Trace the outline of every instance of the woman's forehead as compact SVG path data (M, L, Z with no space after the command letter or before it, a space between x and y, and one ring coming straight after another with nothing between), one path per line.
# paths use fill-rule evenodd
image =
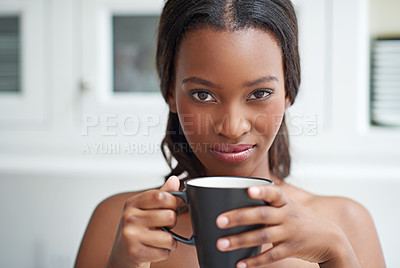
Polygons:
M283 72L283 63L281 49L273 36L267 32L254 28L247 28L247 29L232 31L218 31L210 29L202 29L191 32L182 40L179 52L178 52L176 64L177 76L179 72L187 73L198 72L207 73L211 75L223 72L227 70L233 75L237 74L240 75L247 72L253 72L262 71L261 75Z
M181 39L179 47L196 44L197 43L203 44L207 44L210 46L224 46L228 45L227 42L234 42L240 44L247 44L251 41L258 41L261 46L265 49L265 45L269 48L273 47L281 52L281 48L276 37L267 30L251 27L235 30L219 30L208 27L206 28L200 28L195 30L191 30L184 34L183 38Z

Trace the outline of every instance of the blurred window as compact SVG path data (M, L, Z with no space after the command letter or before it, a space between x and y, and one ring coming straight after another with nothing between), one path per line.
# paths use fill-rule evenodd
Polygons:
M127 16L113 15L113 92L153 92L158 91L158 81L155 68L155 59L157 26L159 18L158 16Z
M20 83L20 37L19 16L2 16L0 19L0 92L21 92Z

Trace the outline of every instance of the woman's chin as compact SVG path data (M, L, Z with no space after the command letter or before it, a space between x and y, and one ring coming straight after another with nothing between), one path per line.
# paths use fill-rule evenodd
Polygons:
M239 168L231 167L227 169L223 168L221 168L217 170L210 171L206 174L209 176L228 176L247 177L253 177L252 174L252 172L244 170L243 167L237 167Z

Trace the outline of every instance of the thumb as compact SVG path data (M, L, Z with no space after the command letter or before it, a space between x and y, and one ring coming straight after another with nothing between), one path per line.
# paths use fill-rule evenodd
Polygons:
M168 178L168 179L165 183L160 189L160 190L165 191L179 191L180 181L178 177L176 176L172 176Z

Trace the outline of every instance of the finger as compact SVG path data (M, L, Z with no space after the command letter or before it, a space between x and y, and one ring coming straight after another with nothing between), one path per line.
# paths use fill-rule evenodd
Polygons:
M161 248L153 247L138 243L133 248L132 246L129 250L129 255L133 257L137 262L156 262L168 259L169 256L172 251L170 250Z
M241 248L247 248L257 246L268 243L274 243L282 241L286 239L286 235L283 229L279 226L274 226L270 227L261 228L251 231L239 234L218 239L217 244L217 248L221 251L230 251L235 250Z
M265 201L272 206L277 207L281 207L288 203L288 200L286 196L280 188L276 186L263 186L259 185L261 186L253 186L248 189L248 193L251 198Z
M284 212L275 207L267 206L256 206L258 207L242 208L233 210L223 213L219 215L216 221L218 227L223 229L238 226L259 224L276 225L282 223L284 219Z
M180 186L180 181L178 177L176 176L172 176L168 178L168 179L165 183L160 189L160 190L165 191L178 191Z
M163 191L159 190L150 190L138 195L134 196L128 199L125 204L125 209L128 207L135 207L141 209L158 209L162 208L167 209L171 209L175 210L177 206L177 202L176 198L172 195Z
M124 212L123 217L123 226L133 225L134 226L145 226L148 228L163 227L167 227L171 228L175 226L177 220L175 211L168 209L147 210L143 210L135 208L129 208Z
M175 250L177 246L177 242L170 233L163 231L159 229L141 229L130 226L123 229L121 234L124 241L128 241L128 244L136 245L133 247L137 248L139 243L149 247L153 247L161 249L165 249L171 251Z
M162 249L166 249L170 251L174 251L177 247L177 242L173 237L171 234L161 230L148 230L146 235L142 240L143 244L148 246Z
M289 257L288 251L287 250L284 246L283 244L278 244L276 245L264 252L254 257L243 260L239 262L238 261L237 268L247 267L246 268L263 266L276 262L285 258Z

